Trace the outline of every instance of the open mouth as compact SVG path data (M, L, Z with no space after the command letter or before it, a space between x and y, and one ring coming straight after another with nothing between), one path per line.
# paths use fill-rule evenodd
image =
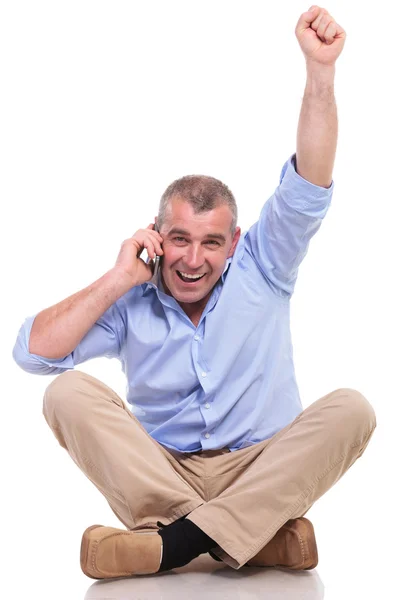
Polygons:
M195 284L203 278L206 274L198 275L185 276L183 273L177 270L176 272L178 276L182 281L186 283Z

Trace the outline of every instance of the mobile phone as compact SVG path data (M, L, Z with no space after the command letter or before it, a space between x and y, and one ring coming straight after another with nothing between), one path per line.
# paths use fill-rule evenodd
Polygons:
M159 272L160 266L160 262L161 258L160 256L156 254L155 259L149 259L148 262L149 262L153 261L154 265L153 272L153 278L157 278ZM155 231L159 233L159 230L157 225L155 222L154 229Z

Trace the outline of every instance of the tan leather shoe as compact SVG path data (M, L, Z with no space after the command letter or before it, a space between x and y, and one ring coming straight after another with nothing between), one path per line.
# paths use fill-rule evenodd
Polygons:
M313 525L308 519L303 517L296 519L290 520L281 528L267 545L263 548L251 559L247 563L248 566L261 566L284 567L296 570L307 570L315 568L318 563L318 554Z
M132 531L97 525L93 525L85 530L82 537L80 556L80 562L82 570L87 576L96 579L113 578L144 574L152 574L157 572L160 566L162 539L157 531L145 529Z

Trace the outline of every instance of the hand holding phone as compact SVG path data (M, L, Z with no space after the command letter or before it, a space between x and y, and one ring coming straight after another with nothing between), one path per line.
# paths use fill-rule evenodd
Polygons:
M147 228L138 230L132 237L125 240L122 244L114 269L125 276L129 277L132 283L132 287L146 282L152 279L159 272L160 264L160 257L163 255L162 244L163 239L153 222ZM149 257L146 262L139 257L145 248Z

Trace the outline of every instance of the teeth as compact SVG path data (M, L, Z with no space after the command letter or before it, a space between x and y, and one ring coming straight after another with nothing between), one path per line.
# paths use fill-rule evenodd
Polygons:
M180 274L187 278L192 279L197 279L201 278L204 274L198 275L193 275L187 274L183 272L179 271Z

